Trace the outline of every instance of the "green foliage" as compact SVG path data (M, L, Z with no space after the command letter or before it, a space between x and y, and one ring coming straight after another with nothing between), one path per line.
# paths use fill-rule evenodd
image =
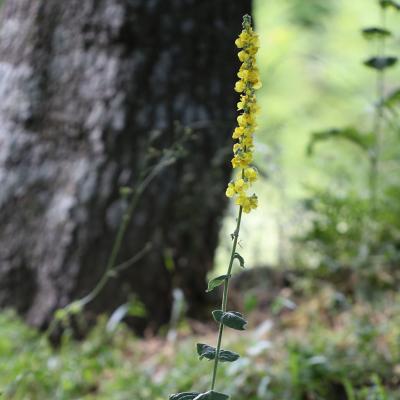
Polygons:
M323 19L330 15L332 11L334 2L330 0L309 0L305 2L301 0L290 0L291 6L291 16L294 22L305 27L314 29L320 27Z
M326 185L314 185L310 190L308 198L303 204L303 210L305 217L305 226L298 238L296 257L297 264L310 269L319 277L342 281L351 274L353 281L348 290L363 293L370 296L373 291L389 286L393 287L397 285L400 277L395 267L400 259L400 244L399 240L400 222L397 205L400 201L399 190L392 190L400 183L393 176L384 173L389 165L393 168L400 168L399 159L393 154L391 149L400 145L398 134L398 116L395 109L399 101L398 88L385 96L385 77L384 70L395 65L398 57L384 55L387 45L386 38L392 35L384 26L363 29L363 33L366 38L373 38L377 40L379 54L367 60L365 65L376 70L375 103L371 108L373 114L368 128L364 128L364 123L359 121L357 126L330 129L317 132L312 135L307 151L309 155L314 154L315 144L322 142L333 142L336 153L341 142L347 142L355 145L364 157L365 163L358 165L343 161L344 168L340 170L340 175ZM385 23L385 8L394 4L381 2L383 19L381 23ZM354 158L355 151L347 154Z
M384 288L398 286L400 282L400 274L397 266L400 261L400 233L399 200L400 190L393 188L385 195L384 207L379 207L374 214L370 215L370 204L367 197L362 197L355 191L327 191L314 188L310 188L310 199L304 202L304 207L307 217L306 226L303 233L298 236L294 249L299 249L296 260L297 264L309 269L312 276L336 281L354 291L361 293L370 298Z
M275 400L314 399L335 400L342 398L361 400L379 399L400 400L398 386L400 382L400 296L388 290L373 304L356 301L339 310L336 306L337 293L331 286L321 284L309 297L304 295L296 299L297 309L279 314L273 329L266 337L255 329L244 335L233 335L226 338L230 346L243 355L239 360L220 370L220 390L235 399L250 400ZM81 342L76 342L66 333L58 348L52 348L41 335L23 324L13 313L0 313L0 390L5 400L39 400L43 399L62 400L127 400L131 399L150 400L164 400L166 391L181 391L171 399L191 400L208 392L209 363L199 363L192 350L195 341L207 339L180 336L178 345L161 339L143 340L136 338L120 323L111 336L106 329L106 319L101 319L87 338ZM194 381L198 387L199 392L188 392ZM270 346L262 346L267 340Z

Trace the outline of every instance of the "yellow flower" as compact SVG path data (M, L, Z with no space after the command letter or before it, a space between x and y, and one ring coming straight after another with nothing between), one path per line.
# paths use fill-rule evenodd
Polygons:
M243 41L239 38L241 37L237 38L235 41L235 44L238 48L242 48L243 46Z
M234 88L236 92L240 93L244 91L246 87L246 85L244 81L240 80L241 81L237 81L235 85L235 88Z
M250 198L243 194L240 194L236 199L235 203L243 208L244 213L248 213L253 209L257 208L258 204L258 199L256 195L254 193Z
M244 169L244 173L245 179L246 177L249 182L254 182L257 178L257 174L256 170L252 167L251 167Z
M236 193L234 187L235 186L231 183L229 183L227 188L226 191L226 196L230 198L234 196Z
M252 136L247 136L243 138L241 144L247 148L248 149L250 149L253 145L253 140Z
M248 102L249 102L248 96L244 95L241 95L240 101L237 104L237 108L238 110L242 110L246 107L248 106Z
M255 88L256 90L261 88L262 87L262 83L259 79L253 86L254 90Z
M247 185L244 180L245 179L240 178L239 179L235 181L234 186L235 186L235 190L238 194L239 193L247 189L248 186Z
M243 62L249 59L250 55L245 51L244 52L243 50L238 53L238 57L241 62Z
M244 133L245 128L243 127L236 127L233 133L232 137L233 139L237 139L243 135Z
M240 69L237 75L238 77L244 80L249 80L249 77L251 73L250 71L245 69L241 69L241 71Z

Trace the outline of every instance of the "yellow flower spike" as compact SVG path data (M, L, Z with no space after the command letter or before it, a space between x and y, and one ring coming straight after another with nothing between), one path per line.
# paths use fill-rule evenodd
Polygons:
M236 39L235 44L240 50L238 54L239 59L242 63L237 75L241 79L235 83L235 91L242 94L236 108L241 112L237 118L238 125L235 129L232 135L232 139L239 140L233 146L233 151L234 155L231 161L232 167L239 170L238 175L234 182L229 184L225 194L229 197L235 197L235 203L240 206L243 212L247 213L258 207L258 200L255 194L249 197L246 192L257 179L258 174L255 168L251 166L253 159L253 152L254 148L253 135L257 126L255 117L260 108L256 102L255 91L261 87L259 71L256 65L256 59L255 57L259 47L259 39L257 34L253 30L251 26L251 20L249 16L244 16L243 29L238 38Z
M240 265L244 267L244 259L236 250L239 244L240 229L243 213L248 213L258 207L258 200L256 195L249 196L246 192L257 177L257 170L250 165L253 158L253 136L256 126L255 119L256 105L255 90L260 86L257 68L255 62L255 55L259 46L258 37L251 27L251 17L247 14L243 18L243 29L235 43L237 47L243 49L238 55L243 63L239 72L240 81L235 84L235 91L245 94L240 97L237 110L241 110L238 119L238 126L233 133L232 137L238 141L233 146L234 156L232 160L232 166L241 168L234 181L229 182L226 191L226 196L234 198L235 204L239 206L235 230L231 233L232 243L231 253L226 274L211 280L208 285L207 293L219 284L223 284L223 292L220 309L213 312L213 317L219 324L217 343L216 348L203 344L197 344L197 352L201 355L206 347L214 349L212 356L214 366L212 372L210 390L196 397L228 398L229 396L217 391L216 384L219 362L224 361L221 355L222 338L225 325L241 330L245 329L246 321L241 314L234 311L227 313L228 301L229 283L235 263L235 258L239 260ZM171 394L170 398L192 398L196 396L197 392L193 395L184 393ZM231 324L228 323L228 314L232 314L235 318Z
M239 241L241 222L243 213L249 213L258 206L258 200L256 195L249 196L247 192L257 177L257 171L251 164L253 157L253 135L256 128L255 115L258 108L256 104L255 89L260 86L259 74L255 62L255 57L259 44L258 36L251 27L251 18L248 14L243 19L243 29L235 43L238 48L242 49L239 53L239 58L242 62L238 75L240 79L235 86L235 91L243 93L237 105L240 114L237 119L238 125L231 136L238 141L233 144L234 155L231 161L233 168L239 168L234 181L229 182L225 192L227 197L234 198L235 204L239 206L235 229L231 235L232 241L231 255L226 274L222 276L223 280L223 292L220 310L213 311L214 318L219 324L217 343L213 356L213 368L210 389L205 395L216 393L221 398L229 397L216 391L216 382L219 360L223 361L221 357L221 350L223 331L226 320L228 299L229 283L235 258L239 259L240 265L243 266L244 262L243 257L236 251ZM235 329L243 329L246 322L239 313L236 313L236 324ZM169 397L185 397L185 393L179 393ZM209 345L198 344L198 352L203 351L199 348ZM213 290L211 280L207 291Z

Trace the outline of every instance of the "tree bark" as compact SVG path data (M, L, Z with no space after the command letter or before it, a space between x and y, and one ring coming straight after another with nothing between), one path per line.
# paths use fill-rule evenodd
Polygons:
M172 144L189 127L195 139L185 148L189 155L167 170L149 186L136 210L119 256L120 263L130 257L151 241L154 249L138 263L111 280L89 308L95 314L113 309L134 293L146 306L147 318L134 321L140 331L150 324L154 329L169 320L172 287L183 288L192 313L197 313L204 301L204 284L207 271L211 268L222 214L225 206L224 188L229 177L230 137L234 122L236 97L233 92L237 63L233 41L240 29L242 15L249 12L250 0L233 1L227 0L7 0L2 7L0 21L0 195L0 307L15 307L33 326L46 327L55 309L88 293L102 275L125 205L119 194L119 187L137 183L150 148L162 149Z

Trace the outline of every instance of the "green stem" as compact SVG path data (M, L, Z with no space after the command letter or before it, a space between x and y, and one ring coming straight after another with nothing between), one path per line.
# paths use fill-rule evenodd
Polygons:
M381 149L382 131L384 113L383 106L385 86L385 71L382 70L377 71L376 84L376 94L377 102L373 125L375 136L375 145L370 156L370 194L372 213L376 213L379 175L379 165ZM385 38L383 37L380 41L380 56L385 57ZM381 14L382 28L385 29L386 23L385 9L381 9Z
M239 209L236 228L233 234L234 238L229 265L224 283L223 295L222 300L222 311L226 313L228 295L229 285L229 278L231 274L237 246L239 234L242 215L243 209L240 205ZM214 390L216 379L217 372L222 339L223 331L223 325L224 324L220 323L219 328L217 345L214 363L211 390Z
M133 215L133 213L142 194L147 187L156 176L167 166L171 165L176 161L175 158L161 160L140 184L135 192L125 213L124 214L115 239L113 245L112 250L103 275L94 288L89 294L79 300L80 305L84 306L93 301L102 290L108 281L114 270L117 258L126 232Z

